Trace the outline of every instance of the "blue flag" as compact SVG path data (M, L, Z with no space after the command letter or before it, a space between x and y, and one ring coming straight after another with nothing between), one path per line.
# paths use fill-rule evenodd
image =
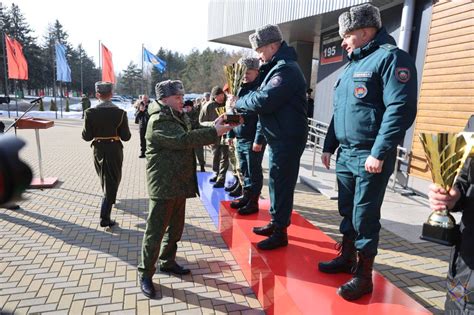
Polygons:
M64 45L57 43L55 45L56 56L57 76L56 80L58 81L67 82L71 82L71 71L66 59L66 49Z
M144 56L144 61L151 63L155 66L160 73L163 73L166 69L166 62L155 55L149 52L147 49L143 48Z

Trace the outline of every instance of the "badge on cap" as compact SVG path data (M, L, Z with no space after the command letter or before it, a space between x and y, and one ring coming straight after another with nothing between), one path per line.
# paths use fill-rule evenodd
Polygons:
M282 81L282 80L281 76L275 76L275 77L271 79L270 84L271 82L272 87L276 87L280 85Z
M367 95L368 91L366 85L362 83L358 83L360 84L356 84L356 86L354 90L354 96L359 99L361 99L365 97Z
M395 69L395 73L397 80L403 83L405 83L409 81L411 76L410 75L410 70L407 68L402 67L398 67Z

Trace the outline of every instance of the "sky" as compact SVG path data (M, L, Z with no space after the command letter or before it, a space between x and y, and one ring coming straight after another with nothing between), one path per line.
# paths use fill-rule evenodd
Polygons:
M187 54L194 48L202 50L208 47L212 49L223 48L230 51L239 49L238 47L207 42L208 0L138 0L128 1L118 0L114 1L108 0L27 0L5 1L0 0L4 8L10 8L12 3L18 5L38 42L42 44L42 39L47 30L49 24L54 24L56 18L62 24L63 28L69 35L68 40L75 48L81 43L88 56L92 57L97 66L99 51L99 40L112 52L114 67L116 74L126 68L131 61L141 67L141 57L142 43L151 53L156 53L160 47Z

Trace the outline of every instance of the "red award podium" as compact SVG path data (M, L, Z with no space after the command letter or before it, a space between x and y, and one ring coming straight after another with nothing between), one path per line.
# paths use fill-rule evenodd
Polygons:
M39 129L46 129L54 126L54 121L44 119L29 117L24 117L16 120L16 129L34 129L35 131L37 147L39 166L39 172L40 178L33 178L29 188L52 188L56 183L58 179L57 177L52 177L44 178L43 174L41 148L40 144Z

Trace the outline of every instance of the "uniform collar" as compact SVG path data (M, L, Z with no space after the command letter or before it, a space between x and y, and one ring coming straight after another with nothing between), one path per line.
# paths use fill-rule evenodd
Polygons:
M114 108L118 108L117 106L113 104L110 100L105 100L107 101L102 101L101 103L96 106L96 107L103 108L110 107Z
M386 32L385 28L381 28L376 34L373 40L372 40L363 46L355 49L347 58L351 61L356 61L364 58L369 55L376 50L382 45L387 43L396 45L394 39Z

